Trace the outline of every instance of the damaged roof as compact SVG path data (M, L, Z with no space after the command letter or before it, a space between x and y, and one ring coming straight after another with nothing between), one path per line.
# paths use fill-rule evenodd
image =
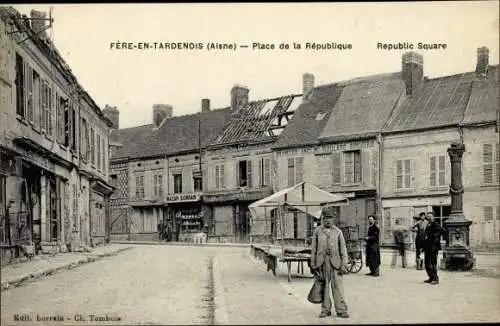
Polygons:
M230 115L230 108L217 109L205 112L173 117L165 120L158 129L154 129L152 124L145 125L137 127L115 130L111 131L110 140L114 143L119 143L123 146L117 150L113 155L112 160L124 158L128 158L132 159L136 158L155 157L166 155L172 155L195 151L199 149L199 143L198 130L200 129L201 139L201 147L204 148L213 141L215 137L219 135L223 129ZM201 121L200 128L198 124L201 116Z
M318 142L318 138L331 113L332 109L335 105L340 94L341 94L343 86L335 84L330 84L319 86L314 88L306 95L307 99L304 103L299 106L290 122L281 134L276 142L272 147L275 149L296 147L314 144Z
M358 78L349 80L339 83L342 87L342 91L319 137L321 142L328 141L337 141L347 139L357 138L365 136L372 136L381 131L405 90L405 85L400 73L390 73Z
M289 118L300 104L302 95L290 95L277 98L250 102L246 105L231 114L228 122L220 134L210 145L214 147L240 143L259 143L269 141L274 141L287 123Z

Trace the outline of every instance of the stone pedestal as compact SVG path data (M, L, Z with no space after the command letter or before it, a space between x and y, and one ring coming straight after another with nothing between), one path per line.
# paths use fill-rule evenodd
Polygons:
M447 232L446 241L446 245L443 251L443 259L441 262L441 268L451 270L470 270L475 264L475 259L470 248L469 228L472 223L472 221L466 219L463 213L463 192L461 164L462 164L462 156L465 150L464 144L453 144L447 150L450 157L451 165L451 183L450 187L451 201L451 213L449 218L444 225Z

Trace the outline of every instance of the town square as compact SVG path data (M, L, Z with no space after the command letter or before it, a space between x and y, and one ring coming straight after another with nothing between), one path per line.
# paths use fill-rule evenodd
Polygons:
M487 1L367 4L321 3L217 4L44 4L0 6L0 195L1 325L350 324L491 323L500 321L500 95L498 2Z

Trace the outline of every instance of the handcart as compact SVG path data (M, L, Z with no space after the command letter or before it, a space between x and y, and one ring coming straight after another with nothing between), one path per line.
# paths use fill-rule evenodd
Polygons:
M363 265L363 260L361 239L359 237L359 225L354 226L350 226L340 227L346 242L346 244L348 255L348 265L350 273L358 273L362 269Z

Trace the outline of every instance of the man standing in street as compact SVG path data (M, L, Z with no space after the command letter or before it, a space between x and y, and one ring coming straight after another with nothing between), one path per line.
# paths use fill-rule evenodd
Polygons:
M406 256L406 245L405 241L407 233L407 228L401 225L401 219L397 218L395 221L396 225L394 229L394 238L396 249L393 254L391 265L392 269L396 267L397 259L398 256L401 256L402 262L402 268L406 268L407 263Z
M432 213L428 213L427 217L429 222L425 230L424 255L424 260L425 268L429 278L425 282L434 285L439 283L439 279L437 273L437 261L439 250L441 250L441 238L445 233L444 229L435 221L435 217Z
M415 241L416 257L416 268L419 270L423 269L423 261L420 257L420 255L423 250L425 239L425 230L427 226L426 213L422 211L419 215L419 220L416 224L412 226L411 230L416 233Z
M311 267L316 274L325 279L324 287L325 286L320 318L323 318L331 315L331 308L332 304L329 289L331 284L332 295L337 316L343 318L349 318L348 309L347 305L344 299L343 282L343 274L347 274L348 255L345 240L341 231L333 225L333 216L323 214L323 224L315 229L312 236Z
M370 273L366 274L367 275L376 277L380 275L379 272L379 267L381 263L379 243L380 231L376 224L375 217L371 214L368 218L368 225L369 225L366 238L366 265L370 268Z

